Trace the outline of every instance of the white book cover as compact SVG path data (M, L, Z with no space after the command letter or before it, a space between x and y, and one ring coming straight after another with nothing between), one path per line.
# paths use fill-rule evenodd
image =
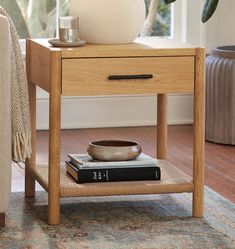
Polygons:
M79 168L89 168L93 167L108 168L127 167L145 167L143 166L149 167L153 167L157 165L157 160L143 153L141 153L136 159L125 161L102 161L94 160L90 155L86 154L69 154L68 156L74 164L75 162Z

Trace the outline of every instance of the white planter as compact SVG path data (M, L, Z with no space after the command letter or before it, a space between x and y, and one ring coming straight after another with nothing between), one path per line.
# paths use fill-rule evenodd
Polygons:
M79 16L79 21L80 37L85 40L89 43L104 44L120 44L129 43L133 41L138 35L141 31L144 24L145 16L145 4L144 0L71 0L70 5L70 15Z

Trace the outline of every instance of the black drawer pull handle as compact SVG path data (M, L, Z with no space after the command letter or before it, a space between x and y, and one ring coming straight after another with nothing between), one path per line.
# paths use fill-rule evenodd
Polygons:
M138 75L112 75L107 78L110 80L119 80L134 79L149 79L153 78L153 75L151 74L142 74Z

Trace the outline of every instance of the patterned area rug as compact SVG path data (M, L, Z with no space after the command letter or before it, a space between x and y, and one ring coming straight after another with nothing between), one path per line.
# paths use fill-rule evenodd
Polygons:
M7 214L6 227L0 229L0 248L3 249L45 249L49 248L70 249L166 249L174 248L181 249L209 249L213 248L220 249L226 249L235 248L235 205L221 197L210 189L206 188L205 195L205 218L196 219L191 217L191 194L183 194L161 195L113 197L73 198L67 198L62 200L62 206L61 225L57 226L51 226L47 225L47 193L38 191L35 199L24 199L23 193L13 193L11 207Z

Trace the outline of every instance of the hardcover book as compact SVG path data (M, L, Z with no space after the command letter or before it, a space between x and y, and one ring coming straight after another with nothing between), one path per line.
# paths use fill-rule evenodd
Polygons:
M131 167L107 168L102 168L102 167L94 169L95 168L88 168L78 169L72 162L66 161L66 167L67 173L75 179L78 183L98 182L102 182L129 181L152 180L161 180L161 172L160 167L156 166L142 167Z
M94 159L90 156L87 154L69 154L68 156L73 164L80 169L87 168L116 168L123 167L127 166L131 168L132 167L136 168L137 167L148 167L152 166L152 167L156 166L157 162L157 160L143 153L141 153L136 159L125 161L99 161Z

